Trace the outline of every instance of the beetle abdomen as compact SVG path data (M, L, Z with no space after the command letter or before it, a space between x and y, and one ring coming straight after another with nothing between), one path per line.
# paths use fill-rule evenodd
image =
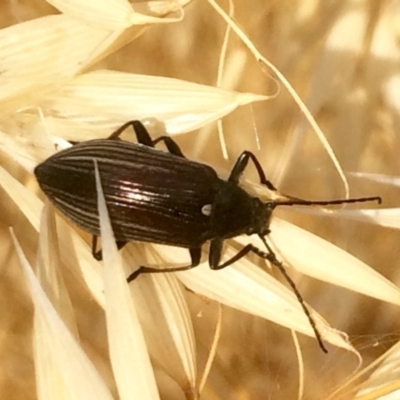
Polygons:
M115 237L120 241L141 241L168 244L184 247L199 246L210 238L209 225L209 215L203 211L203 206L213 204L220 180L213 169L205 165L193 162L147 146L115 140L94 140L81 143L54 155L35 168L35 174L42 190L57 208L80 227L95 235L100 235L94 172L94 159L96 159Z

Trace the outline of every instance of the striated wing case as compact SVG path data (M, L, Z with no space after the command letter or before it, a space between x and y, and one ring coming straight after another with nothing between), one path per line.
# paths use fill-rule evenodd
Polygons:
M116 240L125 241L142 241L174 245L184 247L198 247L210 238L209 225L209 217L202 207L213 203L219 186L222 182L212 168L147 146L123 141L99 139L80 143L70 148L55 154L37 167L35 171L39 184L43 191L56 207L77 225L95 235L99 235L99 223L93 159L97 160L102 184Z

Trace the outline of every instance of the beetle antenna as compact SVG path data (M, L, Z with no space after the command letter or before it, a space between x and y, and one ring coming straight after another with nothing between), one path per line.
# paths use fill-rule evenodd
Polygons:
M293 291L299 302L304 312L308 319L320 347L324 353L328 353L328 351L323 343L321 335L312 316L310 311L305 303L303 298L297 288L294 282L289 275L286 270L282 263L277 258L274 252L267 242L264 236L260 235L259 236L268 250L268 253L265 253L260 250L256 248L252 249L257 254L261 257L266 259L272 263L273 265L277 267Z
M373 197L352 198L348 199L341 199L326 201L312 201L293 198L291 200L283 201L276 201L274 206L278 206L285 205L283 206L302 205L317 205L321 206L330 205L335 205L350 203L359 203L364 202L377 201L379 205L383 202L380 196L375 196Z

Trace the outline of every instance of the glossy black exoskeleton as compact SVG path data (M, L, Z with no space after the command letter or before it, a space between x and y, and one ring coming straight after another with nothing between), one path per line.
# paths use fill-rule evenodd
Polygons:
M239 187L239 180L250 160L255 166L262 184L271 190L277 189L268 181L258 160L251 152L244 151L237 160L227 181L220 179L214 169L204 164L186 159L177 144L169 137L163 136L153 141L140 121L130 121L122 126L107 139L92 140L79 143L52 156L36 167L35 174L42 190L56 207L76 224L93 235L93 254L97 259L101 259L101 252L96 252L96 242L100 233L94 165L96 159L106 202L117 244L120 249L129 241L151 242L188 248L191 256L191 265L164 270L142 266L128 277L129 282L142 273L183 271L197 266L200 262L202 245L210 241L209 264L211 268L217 270L232 264L250 252L270 261L280 269L292 287L310 321L322 348L321 340L304 302L290 278L266 241L272 212L279 205L323 205L370 201L380 201L380 197L374 197L318 202L294 199L263 202ZM267 253L249 244L231 259L221 263L223 241L243 234L257 234L266 246ZM139 143L132 143L119 140L120 134L129 126L133 127ZM169 152L157 150L153 147L160 141L164 142Z

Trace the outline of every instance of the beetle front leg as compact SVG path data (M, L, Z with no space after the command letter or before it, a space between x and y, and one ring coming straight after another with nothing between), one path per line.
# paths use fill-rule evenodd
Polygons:
M219 251L219 256L215 254L213 254L213 251L217 252L217 247L210 246L210 268L213 270L218 270L222 269L231 265L248 254L249 252L253 251L253 247L252 245L248 245L244 247L237 253L237 254L225 262L221 264L219 264L222 248L222 246ZM216 242L221 242L221 246L222 245L222 241L214 241L211 243ZM218 243L215 243L215 246L218 246Z
M231 265L249 253L252 252L261 258L265 259L278 268L281 273L293 291L310 323L320 347L327 354L327 350L322 340L321 335L318 330L315 322L309 310L295 284L287 272L281 261L278 260L274 252L266 240L264 236L260 235L261 239L267 248L268 252L264 252L251 244L249 244L244 247L234 256L225 262L219 265L209 265L214 270L219 270Z
M223 241L218 239L213 239L210 244L209 255L209 265L211 269L219 269L218 266L220 262L221 256L222 255Z
M153 273L163 273L180 272L189 270L199 265L201 258L201 250L200 246L195 248L190 248L189 250L191 258L191 264L187 266L179 267L164 269L154 268L143 266L141 266L135 271L128 276L127 281L129 283L137 278L140 274Z
M265 185L271 190L277 191L273 184L267 179L260 163L254 154L248 151L244 151L239 157L236 162L229 176L228 181L238 184L240 178L247 166L250 159L252 160L255 166L259 176L261 184Z

